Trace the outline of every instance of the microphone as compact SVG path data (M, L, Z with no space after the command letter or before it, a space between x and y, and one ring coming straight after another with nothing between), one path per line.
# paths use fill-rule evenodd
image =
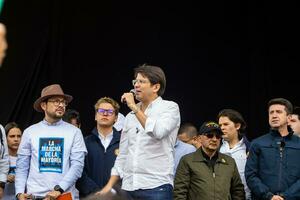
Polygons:
M131 89L129 92L133 94L134 97L136 94L136 90L135 89ZM125 97L122 101L122 103L126 104L126 100Z
M131 93L135 96L136 94L136 90L135 89L131 89L130 92Z

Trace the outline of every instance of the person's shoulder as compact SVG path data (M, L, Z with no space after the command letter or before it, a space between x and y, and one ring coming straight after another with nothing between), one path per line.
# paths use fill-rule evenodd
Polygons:
M226 163L230 164L234 164L235 162L234 158L231 157L231 156L224 154L220 152L219 151L219 155L221 162L225 164Z
M38 122L36 123L31 125L24 129L24 133L23 134L27 132L34 131L35 130L39 130L41 128L42 124L42 122Z
M69 129L75 131L80 131L81 133L81 130L79 128L72 124L64 121L62 121L62 124L64 128Z
M178 142L179 146L180 146L185 149L187 150L185 151L189 151L192 152L196 151L196 149L193 145L183 142L179 140Z
M179 106L176 102L168 100L160 99L162 100L158 103L157 104L157 109L158 107L161 111L165 112L163 111L179 112Z
M95 128L93 129L92 130L89 135L85 136L84 139L86 143L90 143L95 141L96 140L100 138L95 134L98 134L97 129Z
M118 129L113 128L113 137L120 138L121 136L121 131L117 130Z
M268 134L264 134L256 138L251 141L251 145L263 144L267 142L270 142L272 139L272 137L270 133L266 133Z
M164 105L174 106L178 106L178 105L175 101L163 99L161 97L161 103L166 104Z
M95 135L91 133L91 134L88 135L84 137L85 141L89 141L94 140L95 136Z
M300 148L300 137L296 135L291 135L290 139L291 140L286 140L287 143L290 141L290 143L294 144L292 145L298 148Z
M98 143L96 141L97 139L95 135L93 134L89 134L91 135L86 136L84 139L86 145L88 148L91 144L92 146L96 143Z
M199 153L197 150L196 148L196 150L187 154L185 154L184 157L183 155L181 159L186 161L184 162L192 162L194 160L199 158L198 152Z

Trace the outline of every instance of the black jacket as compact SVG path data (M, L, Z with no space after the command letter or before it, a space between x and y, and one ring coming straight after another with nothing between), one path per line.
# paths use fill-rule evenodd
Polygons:
M80 193L80 196L85 196L100 189L104 187L108 181L111 173L111 169L114 165L114 163L118 153L120 138L120 132L113 128L113 138L106 150L106 152L99 138L97 129L95 127L89 136L85 137L85 142L88 153L85 159L85 164L83 172L81 178L77 180L76 186Z

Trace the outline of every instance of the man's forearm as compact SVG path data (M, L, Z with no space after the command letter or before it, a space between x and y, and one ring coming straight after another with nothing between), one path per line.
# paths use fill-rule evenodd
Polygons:
M113 175L112 175L109 180L107 184L107 186L111 187L111 188L117 183L120 178L119 176Z

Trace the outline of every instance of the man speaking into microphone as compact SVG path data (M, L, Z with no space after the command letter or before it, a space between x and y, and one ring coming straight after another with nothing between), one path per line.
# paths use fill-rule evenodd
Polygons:
M178 130L180 125L180 114L178 105L174 102L165 100L161 97L164 93L166 85L166 79L163 70L159 67L147 65L145 64L134 69L134 78L133 82L134 90L123 94L121 98L121 102L126 102L126 104L131 111L127 114L121 136L120 145L120 151L111 173L111 178L105 187L97 194L103 195L107 194L118 180L120 178L122 178L122 189L126 191L131 199L138 200L172 200L174 159L174 147ZM140 102L136 104L135 99Z

